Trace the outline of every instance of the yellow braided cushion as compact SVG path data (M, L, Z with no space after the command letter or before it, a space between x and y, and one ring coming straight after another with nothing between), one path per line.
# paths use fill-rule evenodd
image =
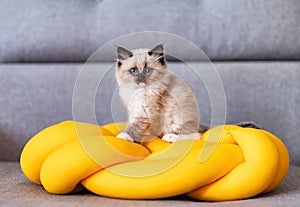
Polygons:
M103 196L131 199L148 199L161 198L184 194L190 197L201 200L214 201L241 199L250 197L273 190L284 178L289 168L289 156L286 147L277 137L266 131L227 125L216 127L206 132L200 140L183 140L171 144L158 139L142 144L132 143L115 137L119 132L124 130L125 124L121 123L98 126L90 124L70 121L65 121L42 130L27 143L22 152L20 160L21 168L28 179L37 184L41 184L49 193L58 194L64 194L77 191L83 186L90 191Z

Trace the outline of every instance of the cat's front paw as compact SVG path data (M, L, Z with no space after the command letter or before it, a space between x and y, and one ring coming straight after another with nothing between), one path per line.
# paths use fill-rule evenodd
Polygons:
M176 142L177 141L179 136L175 134L171 133L169 133L165 134L162 138L162 140L163 140L167 142Z
M129 134L125 132L122 132L120 133L115 137L119 138L132 142L134 142L134 140Z

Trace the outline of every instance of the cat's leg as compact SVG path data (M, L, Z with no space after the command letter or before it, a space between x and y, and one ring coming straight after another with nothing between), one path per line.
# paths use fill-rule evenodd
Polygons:
M120 133L115 137L119 138L132 142L134 142L134 139L126 132L122 132Z
M135 141L139 142L141 138L145 135L149 135L145 132L151 127L151 122L149 118L141 117L130 117L127 123L127 125L125 131L118 134L117 137L120 138L130 141L134 142Z
M178 135L173 133L167 133L163 135L162 140L166 141L167 142L173 142L177 141Z
M201 134L196 132L196 133L185 134L181 134L167 133L162 137L162 140L169 142L175 142L181 140L196 140L201 139Z
M201 134L198 129L197 124L193 124L187 123L185 125L179 124L177 124L173 121L171 121L171 124L167 125L167 133L164 134L162 138L162 140L169 142L175 142L181 140L194 140L201 139L202 132Z
M168 121L165 126L165 132L167 132L163 135L162 140L169 142L175 142L181 140L196 140L201 139L201 134L209 128L202 125L201 126L203 127L199 127L199 125L198 121L192 120L188 120L182 124L183 122L181 118L182 117L177 117L173 115L173 119L169 119L169 123Z

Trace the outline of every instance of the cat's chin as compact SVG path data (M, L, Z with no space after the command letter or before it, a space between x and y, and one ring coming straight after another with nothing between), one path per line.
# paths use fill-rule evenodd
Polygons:
M144 88L146 87L146 84L142 82L137 85Z

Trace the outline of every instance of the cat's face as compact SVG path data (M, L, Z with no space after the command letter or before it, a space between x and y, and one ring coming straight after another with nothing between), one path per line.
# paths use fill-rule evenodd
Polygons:
M116 75L117 81L119 85L130 85L134 87L142 87L144 88L152 85L159 81L164 81L168 72L167 69L167 64L164 57L163 50L163 45L158 45L151 50L149 49L138 49L129 51L124 48L120 47L117 48L118 58L116 65Z

